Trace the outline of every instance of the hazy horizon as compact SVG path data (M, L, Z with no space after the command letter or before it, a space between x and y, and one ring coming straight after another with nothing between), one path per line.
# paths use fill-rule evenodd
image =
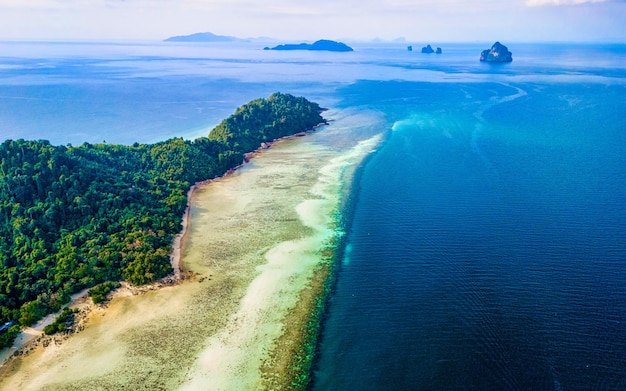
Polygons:
M0 42L9 43L49 43L54 44L58 43L79 44L83 43L128 45L155 44L164 42L169 38L177 36L185 36L200 33L214 33L215 35L226 36L239 39L244 43L264 42L271 43L312 43L318 40L331 40L351 44L389 44L412 45L414 49L420 49L414 45L434 45L457 44L473 44L490 45L497 41L506 45L515 44L553 44L592 45L597 44L626 45L626 40L547 40L501 39L495 36L491 39L461 40L437 40L413 39L405 37L400 37L385 39L376 37L369 39L355 39L348 37L333 37L321 35L317 37L302 39L287 37L268 37L264 36L254 37L244 37L218 33L211 31L199 31L154 38L109 38L105 37L81 38L39 38L35 37L29 38L0 38ZM233 42L187 41L170 42L176 44L194 45L201 44L228 44Z
M497 40L509 42L597 42L626 43L626 30L622 27L626 16L626 0L449 0L412 2L407 0L323 0L294 4L286 0L273 0L260 5L249 0L182 0L175 3L159 0L32 0L26 2L15 0L0 0L0 40L35 40L39 41L70 40L161 40L174 36L205 32L242 38L268 37L277 40L310 41L322 38L358 42L369 42L374 40L391 41L401 38L415 42L485 42Z

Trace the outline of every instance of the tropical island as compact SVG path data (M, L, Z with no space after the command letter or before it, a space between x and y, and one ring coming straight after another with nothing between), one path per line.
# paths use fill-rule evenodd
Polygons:
M306 43L294 44L284 44L273 47L265 47L264 50L277 50L281 51L290 50L298 50L321 51L346 52L353 52L353 48L343 43L330 40L319 40L311 44Z
M37 328L25 328L14 347L1 351L5 358L0 364L0 388L25 390L106 389L205 389L208 383L215 389L262 389L305 390L309 384L324 308L336 274L337 258L341 253L345 229L340 211L345 201L345 185L354 175L353 169L381 142L380 134L361 141L347 140L348 149L327 145L328 134L301 132L321 119L319 105L289 95L275 94L268 99L256 100L240 108L205 137L192 141L175 139L162 143L118 148L144 151L136 179L140 181L147 170L159 181L175 181L154 171L155 160L176 175L204 161L193 152L195 142L227 144L214 161L232 157L232 164L242 163L233 154L248 162L211 180L199 182L189 188L187 205L180 230L181 216L173 216L173 224L178 227L172 254L180 254L181 279L169 284L171 277L141 286L130 285L126 280L119 289L114 280L89 289L91 298L79 297L86 289L72 296L72 305L64 308L43 332L55 335L41 335L42 325L50 320L50 315L37 324ZM261 148L250 154L239 154L242 145L258 146L263 137L273 138L278 127L289 135L272 142L261 142ZM106 144L93 145L102 161L117 167L117 163L104 157L110 150ZM144 228L136 242L132 236L124 252L145 244L140 241ZM153 219L159 220L171 212L161 210ZM26 345L20 345L25 336L35 337ZM151 187L155 191L150 197L168 198ZM21 145L10 153L21 156ZM120 183L120 189L128 189L129 183ZM103 168L89 160L88 166ZM142 223L146 216L139 216L138 222ZM132 209L123 211L132 216Z
M135 285L150 283L171 273L170 255L174 238L181 228L181 217L188 205L187 192L194 183L218 177L238 166L246 159L246 153L256 150L264 143L310 129L324 122L319 105L289 94L275 93L268 98L254 100L239 108L204 137L192 141L176 138L154 144L136 144L129 146L85 143L79 146L54 146L46 141L7 140L0 144L0 235L5 239L0 244L0 342L2 347L9 346L22 327L28 326L50 313L57 312L69 302L71 295L90 287L95 301L117 285L113 283L122 280Z

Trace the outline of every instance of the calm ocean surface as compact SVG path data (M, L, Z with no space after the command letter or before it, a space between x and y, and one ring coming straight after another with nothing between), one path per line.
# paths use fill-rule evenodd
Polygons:
M366 139L374 133L385 134L384 141L358 170L346 212L346 244L321 334L312 390L625 390L626 381L626 46L508 44L515 62L499 66L477 62L479 52L491 44L443 45L443 56L406 52L405 45L354 45L355 53L266 52L254 43L237 46L148 43L38 43L0 42L0 141L8 138L47 139L57 144L107 141L111 143L153 142L173 137L195 137L202 135L246 101L279 91L302 95L329 107L348 140ZM375 116L379 130L363 126Z
M402 83L402 101L397 110L403 113L381 148L360 171L346 251L322 335L314 390L626 390L626 121L625 86L562 84L487 85ZM371 103L391 112L398 97L396 89L380 89Z

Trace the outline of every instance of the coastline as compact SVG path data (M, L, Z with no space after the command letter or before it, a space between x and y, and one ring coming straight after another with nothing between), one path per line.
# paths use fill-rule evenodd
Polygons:
M140 286L133 286L121 280L122 286L109 293L106 301L101 305L94 304L88 295L89 287L73 295L70 300L64 307L79 309L73 327L66 331L49 336L43 333L44 327L52 323L61 311L49 314L33 325L25 328L19 333L11 347L5 349L0 355L0 368L8 364L13 358L27 355L40 347L46 348L52 342L58 344L84 329L86 321L94 311L105 309L107 303L115 298L134 295L176 284L189 277L184 275L181 258L184 251L184 244L190 224L190 213L193 194L197 184L193 184L187 194L187 207L181 219L182 228L180 233L176 234L172 242L172 250L170 254L170 260L172 267L172 273L154 282Z
M191 221L191 208L194 192L197 187L207 185L213 181L225 178L232 174L277 142L305 136L328 123L321 123L310 130L301 132L263 143L257 150L245 154L243 163L229 170L221 176L196 183L191 186L187 193L187 206L181 219L181 231L175 235L172 241L172 250L170 254L170 261L172 268L172 273L154 282L140 286L134 286L122 281L122 286L109 293L107 302L114 298L140 294L149 291L177 284L191 275L184 275L182 258ZM96 305L89 299L87 294L88 288L73 295L70 300L64 307L80 309L74 327L66 332L47 337L43 332L43 328L52 323L61 311L50 314L45 317L32 326L24 328L17 337L13 345L0 354L0 368L8 363L15 357L27 355L41 346L47 347L51 340L58 341L67 339L84 328L85 321L97 307L106 307Z
M25 357L18 357L0 371L0 388L69 390L102 387L113 389L138 386L166 389L205 389L207 375L216 389L250 389L269 388L290 389L293 379L308 371L311 361L311 336L316 330L317 318L311 314L319 307L325 283L328 279L332 242L340 235L335 218L341 197L339 189L344 171L368 153L369 148L356 148L358 153L340 153L308 141L294 140L272 144L276 147L257 152L251 162L222 177L198 184L189 190L189 207L183 222L184 228L174 242L171 262L183 271L181 283L135 294L127 289L118 291L106 306L87 315L85 329L60 343L53 343L45 349L38 348ZM273 383L268 380L271 373L280 375L282 380ZM282 355L284 346L292 346L287 354ZM281 357L283 364L276 362L275 357Z
M232 174L239 169L250 162L254 158L258 156L273 145L278 142L306 136L306 135L319 129L320 127L328 124L328 121L317 125L310 130L297 133L270 141L264 142L255 151L249 152L244 155L244 161L239 165L229 170L221 176L212 179L208 179L194 184L190 187L187 193L187 206L181 219L182 231L175 235L172 244L172 251L170 255L170 260L172 267L172 271L174 282L179 281L184 278L182 274L184 271L182 260L182 256L184 252L186 240L188 236L188 229L191 223L191 209L193 201L194 192L198 187L207 185L213 181L225 178ZM170 274L161 280L166 280L172 277Z
M172 250L170 256L170 260L172 267L172 273L175 281L181 280L181 275L183 271L181 259L184 251L184 246L190 224L191 203L196 184L193 184L187 192L187 206L182 217L181 222L182 227L181 232L175 235L172 244Z

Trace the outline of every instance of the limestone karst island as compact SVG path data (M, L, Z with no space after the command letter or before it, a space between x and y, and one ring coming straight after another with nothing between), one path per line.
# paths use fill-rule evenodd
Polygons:
M480 61L487 62L499 63L512 62L512 54L507 47L503 45L499 42L495 42L490 49L487 49L481 52Z

